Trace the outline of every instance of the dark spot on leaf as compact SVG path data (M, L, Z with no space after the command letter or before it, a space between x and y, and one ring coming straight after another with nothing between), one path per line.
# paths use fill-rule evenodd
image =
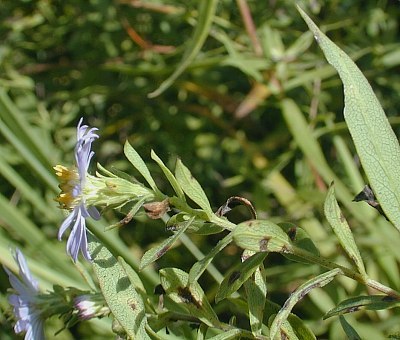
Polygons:
M340 220L342 223L345 222L345 218L342 212L340 212Z
M294 241L296 237L297 231L297 227L293 226L295 227L291 227L287 232L287 236L288 235L291 241Z
M157 258L159 258L163 256L169 249L170 247L168 246L163 247L161 250L158 251L156 255L157 255Z
M359 306L356 306L346 309L346 312L349 313L355 312L361 309L360 308Z
M154 294L156 295L160 295L165 294L165 291L161 284L157 285L154 289Z
M191 304L195 306L197 307L195 308L201 308L201 302L196 300L192 294L192 293L188 287L180 287L176 290L178 290L178 294L184 303Z
M129 307L133 310L137 309L136 308L136 301L133 299L128 299L128 302L127 300Z
M251 222L247 222L248 227L252 227L254 223L252 222L254 221L249 221Z
M238 271L234 271L230 276L228 280L228 284L230 285L234 283L234 282L240 278L241 273Z
M270 239L270 237L265 237L264 239L260 240L259 245L260 251L263 252L267 251L268 249L268 243Z
M386 302L390 302L398 300L399 299L394 298L396 297L390 296L384 296L382 299L382 301Z

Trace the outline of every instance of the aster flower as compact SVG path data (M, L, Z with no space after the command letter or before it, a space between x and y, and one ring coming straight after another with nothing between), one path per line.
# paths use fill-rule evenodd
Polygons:
M87 172L89 165L94 153L91 149L92 142L99 137L95 132L98 128L90 128L86 125L82 125L83 118L81 118L77 127L77 142L75 148L75 156L76 166L72 168L68 168L60 165L55 166L56 174L59 178L61 192L57 198L61 208L71 211L59 228L58 239L61 240L62 236L67 229L71 226L71 231L67 243L67 252L72 258L76 262L80 250L85 258L89 261L91 260L87 247L86 222L86 218L91 217L96 220L100 218L100 214L96 208L87 204L87 197L90 190L89 176Z
M13 307L13 311L17 321L14 327L15 333L19 333L26 332L25 340L35 340L44 339L43 316L41 311L37 305L39 292L38 283L32 276L22 252L17 248L14 258L18 265L19 269L19 277L13 274L8 268L4 267L5 270L9 277L10 283L16 293L9 296L9 302Z

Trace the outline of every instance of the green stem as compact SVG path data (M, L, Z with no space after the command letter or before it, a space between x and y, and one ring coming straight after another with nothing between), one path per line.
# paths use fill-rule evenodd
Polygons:
M400 299L400 293L395 290L380 283L374 280L368 278L350 269L338 264L322 258L311 253L303 249L296 247L291 248L291 253L296 256L300 257L310 262L318 264L323 267L329 269L333 269L338 268L342 270L343 275L348 277L362 284L379 291L384 293L397 299Z

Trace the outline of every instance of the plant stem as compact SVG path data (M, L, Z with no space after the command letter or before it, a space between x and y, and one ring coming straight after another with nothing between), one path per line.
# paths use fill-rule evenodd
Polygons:
M343 275L348 277L362 284L386 294L400 300L400 293L395 290L367 277L364 276L350 269L338 264L322 258L311 253L303 249L294 246L291 250L292 254L302 258L310 262L318 264L323 267L330 269L338 268L342 270Z

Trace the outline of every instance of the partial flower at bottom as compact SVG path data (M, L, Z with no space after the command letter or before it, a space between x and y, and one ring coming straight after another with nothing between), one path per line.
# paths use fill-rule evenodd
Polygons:
M60 165L55 166L56 173L59 178L61 192L57 198L61 208L70 211L70 213L61 225L58 234L58 239L61 240L62 236L67 229L71 227L71 231L67 243L67 252L76 263L80 249L85 258L90 262L91 258L87 246L86 223L86 218L91 217L96 220L100 218L100 214L95 207L87 205L86 196L90 194L91 187L87 171L92 157L94 153L91 149L92 142L99 137L95 132L98 128L90 128L86 125L82 125L83 118L81 118L77 127L77 141L75 149L75 156L76 166L72 168L68 168Z
M9 296L9 301L13 308L13 312L17 321L14 327L14 329L17 334L25 332L25 340L37 340L44 339L44 327L43 329L44 320L42 312L37 305L39 292L38 283L32 276L22 252L18 249L17 249L14 257L19 267L19 276L17 276L11 272L8 268L4 267L5 270L8 275L10 283L16 293Z

